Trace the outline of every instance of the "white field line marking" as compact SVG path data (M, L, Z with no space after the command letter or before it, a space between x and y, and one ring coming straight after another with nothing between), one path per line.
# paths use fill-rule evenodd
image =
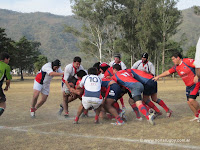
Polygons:
M140 139L135 139L119 138L108 137L104 136L105 137L100 136L88 135L75 134L71 134L60 132L45 132L37 130L31 130L23 129L19 127L12 127L0 126L0 130L10 130L22 132L36 133L40 134L49 135L55 135L66 136L77 137L84 138L95 139L93 138L106 140L119 141L126 142L139 143L144 144L157 145L169 147L175 147L187 149L197 149L199 150L200 148L200 146L186 145L182 144L170 143L166 143L150 142L140 141Z

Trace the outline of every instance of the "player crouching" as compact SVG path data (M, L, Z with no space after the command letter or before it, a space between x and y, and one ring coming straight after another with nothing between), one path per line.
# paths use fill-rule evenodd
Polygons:
M81 81L79 85L78 84L78 88L81 87L81 88L84 87L84 93L82 97L82 103L78 110L77 115L74 120L74 123L77 124L79 120L79 118L84 109L88 110L91 107L93 107L95 111L96 115L95 116L95 123L99 123L99 114L101 109L101 105L103 100L102 101L101 90L101 80L97 75L97 69L93 67L88 69L88 75L84 76Z

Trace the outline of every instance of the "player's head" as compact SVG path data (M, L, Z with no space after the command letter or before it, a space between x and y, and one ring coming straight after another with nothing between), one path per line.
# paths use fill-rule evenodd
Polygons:
M114 57L115 63L119 63L121 59L121 55L119 53L115 53L117 54L114 54Z
M80 66L81 62L81 58L79 56L75 56L77 57L74 57L73 61L73 65L77 70Z
M56 60L52 62L52 65L53 71L59 70L58 69L61 65L61 64L60 60L56 59Z
M97 68L93 67L92 67L88 69L88 74L91 75L98 75L98 73Z
M119 64L115 64L114 66L113 64L113 72L114 74L118 72L120 69L121 71L121 66Z
M77 77L81 79L82 79L83 76L87 75L86 71L82 70L81 70L77 72Z
M142 57L142 62L145 63L147 62L148 58L148 53L143 53L141 59Z
M94 67L98 70L98 74L100 74L100 65L101 63L100 62L96 62L93 66Z
M104 75L104 73L110 66L106 63L101 63L100 66L100 70Z
M10 59L10 55L8 53L4 52L3 51L0 55L0 60L7 64L9 63Z
M172 56L171 58L174 64L175 65L179 65L181 62L183 57L182 56L180 52L175 52Z

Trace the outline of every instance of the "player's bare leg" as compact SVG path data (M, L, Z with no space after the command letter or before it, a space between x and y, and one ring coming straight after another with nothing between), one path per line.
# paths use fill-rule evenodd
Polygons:
M37 109L40 107L46 102L48 95L43 95L45 94L41 93L41 100L39 100L35 106L36 110Z
M117 112L117 111L113 106L113 104L116 102L112 99L107 98L105 102L105 106L109 113L111 113L115 118L117 122L116 123L117 125L121 125L124 124L123 120L122 119Z
M31 105L30 114L32 118L35 118L35 111L37 110L36 107L37 102L40 92L40 91L34 89L33 93L33 97L31 103Z
M74 124L78 124L78 121L80 116L85 109L84 108L82 104L81 104L78 109L77 114L74 120Z
M63 104L64 114L65 112L64 116L67 117L68 117L69 113L68 112L68 99L69 95L66 95L64 91L63 94Z
M95 115L96 113L95 118L95 123L97 123L98 125L99 121L99 115L101 111L101 106L102 108L101 104L96 110L95 108Z

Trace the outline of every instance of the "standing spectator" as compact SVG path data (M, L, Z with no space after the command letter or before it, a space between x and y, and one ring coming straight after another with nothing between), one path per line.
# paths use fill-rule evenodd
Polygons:
M10 81L12 78L11 73L10 75L11 70L9 65L8 64L10 60L10 57L8 53L3 52L2 54L1 52L0 59L0 85L1 89L0 90L0 116L2 115L6 107L6 97L4 93L2 88L5 77L6 79L6 85L4 89L4 91L8 91L8 89L10 85Z
M194 63L196 68L196 73L199 79L200 77L200 36L196 46L196 50L195 61Z
M55 61L44 64L40 71L35 78L34 83L34 85L33 90L34 88L33 96L31 104L31 107L30 114L33 119L35 116L35 111L44 104L47 99L48 95L49 95L50 87L50 83L53 77L56 76L62 76L63 74L63 72L60 67L61 65L60 60L56 59ZM41 94L41 100L39 101L36 100L38 99L40 92Z
M132 68L130 69L136 69L147 72L148 73L154 76L155 76L155 68L153 64L149 61L148 60L148 53L143 53L142 56L141 60L139 60L133 64Z
M121 61L121 55L118 53L114 55L114 60L109 63L110 68L111 67L116 64L119 64L121 66L122 70L123 70L127 69L126 65Z

